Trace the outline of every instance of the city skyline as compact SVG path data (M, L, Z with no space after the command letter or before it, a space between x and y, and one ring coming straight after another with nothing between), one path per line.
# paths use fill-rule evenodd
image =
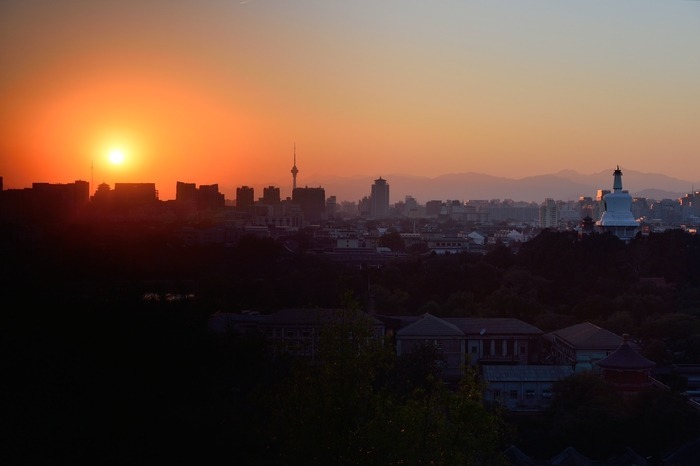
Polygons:
M412 2L283 2L279 1L146 3L140 2L25 2L9 0L0 4L0 26L5 38L0 44L0 98L0 171L6 189L30 187L33 182L68 183L80 179L98 183L155 182L162 200L174 199L176 181L218 185L230 199L239 185L280 186L284 197L291 196L291 166L298 166L297 186L324 186L328 195L336 194L323 180L358 177L385 178L392 186L392 203L411 192L400 192L392 176L434 177L458 173L478 173L514 179L573 170L583 173L608 172L613 166L676 177L692 185L677 187L684 192L700 185L700 142L696 129L700 120L700 63L692 58L700 55L699 2L591 2L572 4L536 1L422 3ZM608 188L608 174L599 187Z
M549 199L566 202L579 200L584 197L595 197L600 190L610 191L613 185L602 180L609 180L613 169L594 174L581 174L572 170L565 170L556 174L535 176L518 179L511 179L475 173L451 174L432 178L395 175L391 184L398 187L384 201L392 205L410 198L415 202L422 204L432 201L470 201L499 200L542 204ZM699 192L692 183L663 175L642 173L634 170L625 170L631 183L625 186L625 191L636 197L658 200L667 199L675 200ZM335 202L345 202L360 203L373 197L377 180L386 183L385 187L389 192L389 180L381 176L377 179L368 175L349 178L333 177L329 183L322 182L314 186L299 186L300 188L323 189L327 198L333 197ZM245 184L224 190L219 183L201 184L181 179L176 182L176 188L183 184L210 189L214 187L228 202L241 198L241 191L247 191L246 202L251 204L260 199L268 199L267 191L274 190L279 199L293 198L294 170L290 170L291 186ZM175 199L164 199L157 184L147 180L143 182L126 181L121 184L139 184L152 185L159 200L166 201ZM102 183L93 183L87 180L73 180L87 184L91 197ZM37 180L20 189L29 189L35 184L48 184L43 181ZM0 173L2 189L16 190L19 188L8 187ZM112 189L116 189L116 184L107 184ZM73 182L49 184L73 184Z

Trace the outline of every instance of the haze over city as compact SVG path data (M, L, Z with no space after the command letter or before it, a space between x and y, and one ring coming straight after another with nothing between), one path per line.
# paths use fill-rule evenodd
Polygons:
M324 186L330 196L337 193L326 181L340 177L427 177L472 172L515 179L572 170L585 175L607 171L600 188L608 188L612 167L665 175L694 183L700 178L700 87L700 2L683 1L551 2L547 1L381 2L273 1L201 2L4 1L0 5L0 99L0 172L6 189L28 187L34 182L67 183L80 179L102 183L155 182L162 200L174 199L176 181L219 185L229 199L240 185L280 185L284 195L290 195L291 169L296 149L299 185Z

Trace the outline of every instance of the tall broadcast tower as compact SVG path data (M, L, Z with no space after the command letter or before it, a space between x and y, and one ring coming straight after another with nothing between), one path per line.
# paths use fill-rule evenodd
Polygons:
M293 176L293 192L296 188L296 178L299 171L296 165L296 147L294 142L294 164L291 170L291 172Z

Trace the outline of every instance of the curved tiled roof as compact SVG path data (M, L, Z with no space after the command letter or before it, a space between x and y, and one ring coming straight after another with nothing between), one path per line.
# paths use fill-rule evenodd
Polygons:
M626 340L622 345L614 352L607 357L600 360L595 363L600 367L606 369L620 369L637 370L650 369L656 365L654 362L649 360L630 347Z

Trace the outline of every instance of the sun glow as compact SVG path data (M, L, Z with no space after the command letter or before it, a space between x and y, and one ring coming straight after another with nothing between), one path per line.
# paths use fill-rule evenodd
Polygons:
M113 164L118 165L122 164L125 160L125 154L123 150L119 148L111 148L108 155L109 161Z

